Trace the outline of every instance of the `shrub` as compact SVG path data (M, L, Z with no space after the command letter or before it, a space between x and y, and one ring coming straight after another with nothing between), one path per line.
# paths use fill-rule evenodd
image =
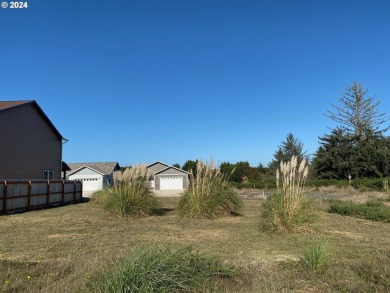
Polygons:
M303 255L303 262L311 269L313 269L317 270L321 268L325 265L326 265L329 259L329 256L328 249L327 245L321 242L315 242L317 243L312 243L305 251Z
M183 195L179 203L178 213L179 217L192 218L213 218L221 216L230 215L233 213L237 213L242 206L242 200L231 188L227 181L227 176L223 174L214 162L205 163L199 160L196 165L196 177L191 173L191 179L189 188Z
M292 231L298 226L307 221L311 218L311 208L303 198L303 189L308 172L308 168L305 160L302 160L298 168L297 159L294 155L291 161L287 162L281 162L280 165L276 172L277 193L269 196L263 205L262 222L262 226L267 230L282 232Z
M350 201L334 200L330 200L330 205L329 212L338 214L342 215L358 217L370 220L388 222L390 221L390 207L386 206L383 201L377 200L370 200L365 203L361 204L358 203L354 203Z
M176 250L172 250L170 245L149 245L137 246L129 256L115 263L113 267L107 268L87 283L85 290L87 292L200 292L200 288L206 286L211 286L220 278L230 278L234 276L235 272L235 268L231 266L223 265L221 261L213 257L201 254L195 251L189 246Z
M150 175L145 165L139 165L127 168L124 172L120 171L114 172L114 183L113 187L104 191L103 200L102 200L106 209L121 216L129 215L136 217L157 214L159 210L159 204L157 199L149 188L148 185L148 179Z

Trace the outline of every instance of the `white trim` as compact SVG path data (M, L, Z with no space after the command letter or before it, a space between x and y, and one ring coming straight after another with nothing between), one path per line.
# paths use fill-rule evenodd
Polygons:
M149 165L147 165L147 169L148 168L158 163L159 163L168 167L170 167L170 165L163 163L159 161L157 161Z
M87 168L99 174L104 176L105 174L92 168L87 165L83 165L83 166L79 168L74 171L72 171L66 175L69 176L75 173L76 172L77 172L84 168Z

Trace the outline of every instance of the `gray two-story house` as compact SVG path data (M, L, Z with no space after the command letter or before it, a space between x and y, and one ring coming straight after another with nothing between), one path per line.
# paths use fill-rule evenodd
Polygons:
M62 165L62 143L65 140L34 99L27 101L0 101L0 179L61 179Z

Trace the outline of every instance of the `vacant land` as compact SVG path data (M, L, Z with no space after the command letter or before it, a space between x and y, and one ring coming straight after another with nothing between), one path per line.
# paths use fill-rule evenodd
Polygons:
M262 198L244 199L244 208L239 216L222 218L214 220L183 220L176 217L176 208L179 198L164 197L159 199L166 213L165 215L139 219L111 217L98 205L93 202L0 217L0 292L81 292L84 283L103 268L124 256L137 244L147 242L170 243L178 247L191 244L201 251L215 255L224 261L236 265L240 270L236 281L222 284L220 288L204 288L210 292L390 292L390 224L364 220L327 213L327 203L320 199L316 199L317 217L302 233L287 235L270 234L259 230ZM300 261L305 250L312 242L326 242L330 254L328 264L319 271L310 269Z

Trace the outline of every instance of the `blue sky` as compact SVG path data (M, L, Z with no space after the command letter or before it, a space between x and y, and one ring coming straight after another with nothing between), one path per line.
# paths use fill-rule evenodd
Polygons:
M310 155L318 149L318 137L329 132L328 126L335 126L323 115L340 96L344 88L354 80L362 82L369 88L369 93L382 101L380 111L390 111L390 1L288 1L170 0L84 1L34 0L28 2L28 9L0 9L0 100L36 100L64 137L70 140L64 145L63 158L66 162L117 161L122 165L160 161L183 164L188 159L208 159L212 157L218 161L249 161L254 167L261 163L268 164L277 148L290 131L301 140Z

